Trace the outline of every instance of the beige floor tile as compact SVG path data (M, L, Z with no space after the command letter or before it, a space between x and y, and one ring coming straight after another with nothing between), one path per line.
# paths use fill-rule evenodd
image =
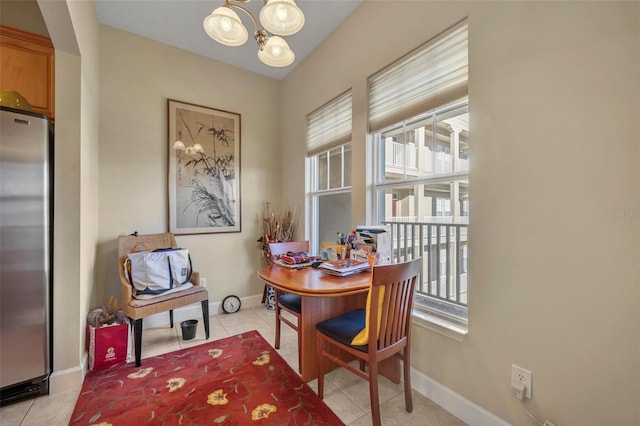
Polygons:
M325 381L329 381L335 384L339 388L345 389L351 386L358 385L364 380L353 373L343 368L337 367L325 374Z
M258 313L253 309L242 309L236 313L230 314L221 314L217 316L222 325L226 328L228 327L241 326L247 326L255 323L259 321L266 323Z
M369 382L356 376L360 381L350 385L342 386L341 388L361 409L367 413L371 413ZM403 388L402 384L396 384L390 381L383 376L379 376L378 383L378 396L380 405L381 405L395 397L399 394L403 394Z
M20 401L9 404L0 408L0 425L5 426L15 426L20 425L20 423L24 418L33 404L35 400L28 400L24 401Z
M361 409L340 390L335 390L337 391L327 394L325 394L324 401L335 414L339 417L341 421L348 425L352 422L363 416L366 413Z
M401 425L440 426L463 426L466 424L424 396L414 391L412 392L413 398L413 411L409 414L405 408L405 403L404 394L399 394L391 400L381 405L381 412L383 424L389 426Z
M289 347L297 350L298 342L298 333L294 330L286 325L282 324L281 329L280 344L281 348ZM275 329L272 333L271 339L268 339L271 344L275 344Z
M232 324L230 325L223 325L224 328L230 337L231 336L239 334L248 332L253 330L257 330L255 324Z
M253 329L259 332L265 340L266 340L270 343L273 344L275 335L274 329L263 322L259 322L259 323L254 324Z
M248 310L242 310L233 314L220 314L219 319L222 327L230 336L253 330L257 330L263 332L268 335L273 333L272 329L267 322L262 319L262 317L250 309Z
M168 326L154 328L144 329L142 335L142 352L141 357L142 359L174 351L180 349L178 330L180 328L179 324L174 324L173 329Z
M325 379L324 386L324 395L327 396L332 393L338 390L338 389L335 384L330 381L326 380ZM313 381L308 382L308 384L312 390L317 393L318 392L317 383L317 379L311 380Z
M267 310L264 306L263 306L256 308L252 308L257 316L262 320L270 324L275 324L275 313L276 312Z
M372 424L372 419L370 414L365 414L355 420L349 423L348 426L371 426ZM384 418L383 420L383 425L384 423Z
M210 316L210 340L205 340L204 327L200 318L195 338L187 341L183 340L179 321L172 329L167 326L145 329L143 333L143 358L159 355L184 348L202 344L251 330L258 330L265 339L273 345L275 336L275 313L266 310L264 306L242 310L235 314L223 314ZM383 425L463 426L464 423L428 399L413 391L414 409L412 413L407 413L404 406L404 398L402 384L396 385L384 378L380 378L380 396ZM347 426L365 426L371 424L368 382L341 367L325 374L325 402ZM17 426L48 425L55 426L68 424L79 390L73 390L16 403L0 408L0 426ZM283 324L281 331L281 348L277 351L291 366L294 370L298 372L297 332ZM317 380L308 383L313 390L317 392Z
M19 426L64 425L69 423L80 389L74 389L34 399L34 402L25 418Z
M277 350L282 357L289 365L293 370L299 373L299 358L298 353L296 347L287 347L283 348Z

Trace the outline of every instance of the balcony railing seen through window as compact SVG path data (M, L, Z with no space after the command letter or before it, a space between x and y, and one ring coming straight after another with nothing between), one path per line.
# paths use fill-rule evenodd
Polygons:
M452 311L461 311L457 307L467 309L467 237L468 225L464 219L457 221L463 223L452 223L451 217L425 218L430 221L418 222L417 218L405 217L399 218L395 217L382 222L391 226L392 248L392 256L394 261L401 262L423 256L423 270L416 291L418 295L428 299L454 305Z

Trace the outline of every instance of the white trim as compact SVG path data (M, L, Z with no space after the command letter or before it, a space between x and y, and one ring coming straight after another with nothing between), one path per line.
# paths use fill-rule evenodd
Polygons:
M87 359L87 353L85 350L81 367L79 366L67 369L52 372L49 379L49 393L53 394L73 389L80 389L82 385L84 377L86 373Z
M439 316L428 313L420 310L414 309L412 313L412 324L435 332L444 336L460 342L468 335L468 329L460 324L447 320Z
M483 408L465 398L419 371L412 368L411 371L412 389L413 389L442 407L449 412L457 417L470 426L479 425L506 426L511 426L511 424Z

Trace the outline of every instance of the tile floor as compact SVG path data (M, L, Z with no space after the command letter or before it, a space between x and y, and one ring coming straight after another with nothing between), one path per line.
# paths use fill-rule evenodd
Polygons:
M384 425L458 426L465 424L457 418L417 392L413 392L414 411L408 414L404 408L404 398L401 384L397 385L381 377L379 392ZM325 376L325 393L324 400L347 426L371 425L368 382L343 369L336 369ZM0 408L0 426L58 425L67 425L73 410L79 389L64 392L15 403ZM229 315L225 314L210 316L210 340L220 339L253 329L258 330L266 340L273 344L274 332L274 314L261 307L243 309L237 313ZM204 343L204 329L200 320L196 337L188 341L182 340L179 324L172 329L165 327L145 329L143 335L143 358L169 352ZM281 347L278 352L297 372L297 334L287 326L283 324ZM316 390L316 380L308 384Z

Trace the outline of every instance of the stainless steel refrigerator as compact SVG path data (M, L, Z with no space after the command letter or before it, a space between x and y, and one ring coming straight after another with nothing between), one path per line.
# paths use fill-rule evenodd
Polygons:
M52 186L52 149L53 132L51 122L43 115L0 106L0 404L48 393L51 367L51 308Z

